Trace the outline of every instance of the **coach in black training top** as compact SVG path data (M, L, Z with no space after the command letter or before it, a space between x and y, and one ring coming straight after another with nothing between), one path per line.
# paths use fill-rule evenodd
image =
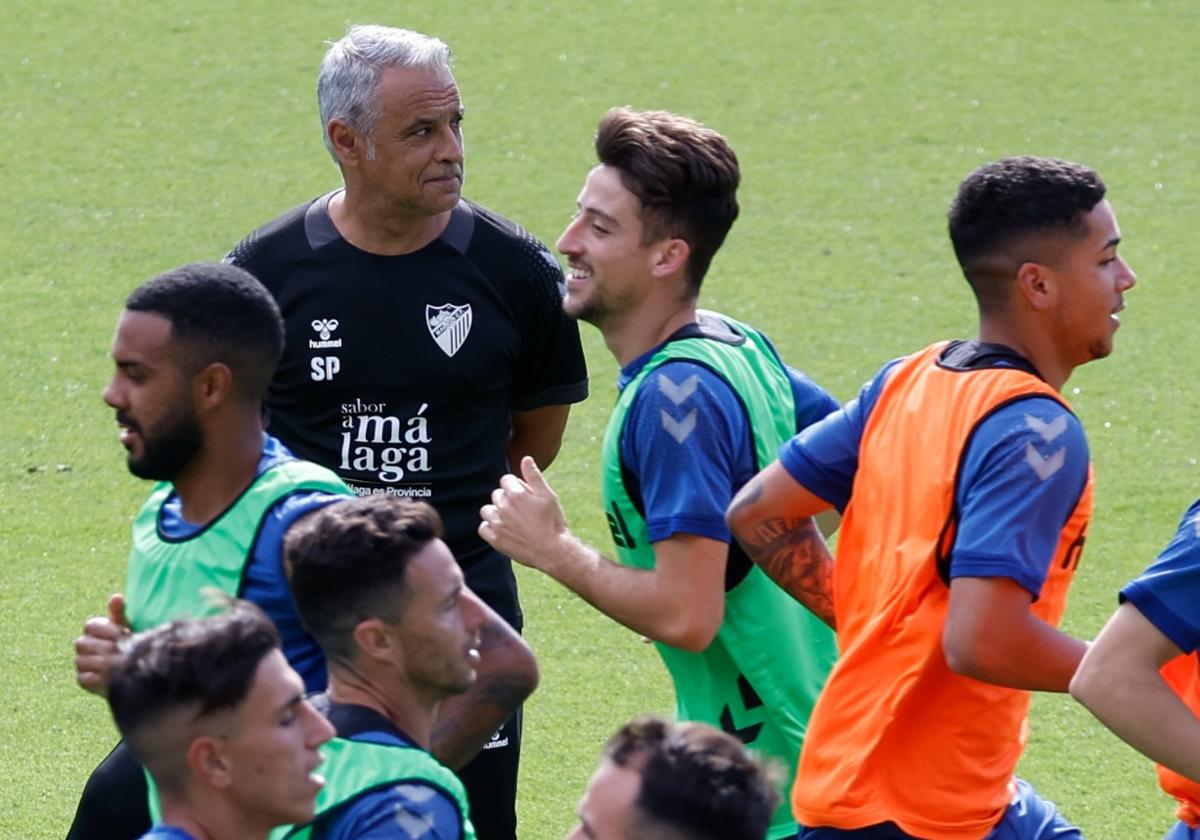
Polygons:
M571 404L587 397L586 372L576 326L561 311L561 270L546 248L514 224L462 198L462 106L444 42L418 33L378 26L355 26L327 51L317 88L326 143L342 172L345 188L321 197L254 231L228 257L253 273L275 294L287 325L286 349L268 398L269 429L298 455L335 469L358 493L394 493L433 503L445 522L447 542L463 567L468 585L518 629L522 620L510 563L477 536L478 511L508 467L530 453L544 469L557 453ZM520 721L507 724L461 773L481 840L515 837L514 805Z

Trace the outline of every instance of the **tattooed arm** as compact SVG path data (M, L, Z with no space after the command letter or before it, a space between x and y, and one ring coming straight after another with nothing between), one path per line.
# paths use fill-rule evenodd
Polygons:
M536 688L538 681L538 669L535 657L528 645L504 620L489 607L490 619L481 629L479 646L480 660L475 683L466 693L448 698L440 705L432 736L432 752L451 769L460 768L478 753L493 735L516 711L520 705Z
M812 517L831 507L828 503L798 484L777 461L765 469L741 489L732 502L727 515L727 522L735 537L754 562L776 583L831 627L836 627L832 583L832 557L817 526Z

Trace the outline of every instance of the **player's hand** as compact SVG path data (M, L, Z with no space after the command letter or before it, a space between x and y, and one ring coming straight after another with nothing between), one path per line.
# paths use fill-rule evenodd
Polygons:
M505 475L491 497L492 503L480 509L481 523L478 530L480 536L496 549L525 565L547 571L555 559L554 548L568 532L566 521L557 497L532 458L525 455L520 464L523 479L511 474Z
M101 696L107 696L110 671L117 658L119 641L131 632L125 617L123 596L119 592L110 597L106 616L90 618L84 625L83 635L76 639L74 645L76 654L75 659L76 678L79 685L85 689Z

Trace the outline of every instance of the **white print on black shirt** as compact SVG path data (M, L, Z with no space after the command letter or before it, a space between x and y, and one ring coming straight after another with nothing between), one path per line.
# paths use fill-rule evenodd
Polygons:
M318 349L341 348L343 339L333 339L332 334L339 326L339 320L332 318L325 319L314 319L310 325L318 335L318 340L309 339L308 344L310 349ZM313 381L321 381L332 380L340 369L340 359L336 356L312 356L310 360L310 375Z
M446 304L439 306L426 305L426 316L427 328L441 350L449 357L453 357L466 340L473 322L473 314L470 304L459 306Z
M428 473L430 469L428 444L432 441L428 420L424 415L428 408L428 403L422 403L411 417L404 419L386 413L386 403L364 403L361 399L341 405L342 427L339 470L373 474L381 481L391 483L402 481L410 473Z

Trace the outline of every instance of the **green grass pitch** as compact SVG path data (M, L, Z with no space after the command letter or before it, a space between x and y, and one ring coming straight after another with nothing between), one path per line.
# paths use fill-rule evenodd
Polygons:
M548 0L314 3L149 0L9 0L0 21L0 119L6 142L0 160L0 359L4 420L0 444L0 838L63 837L83 781L115 739L102 703L73 686L70 640L122 580L130 519L148 488L126 473L112 418L98 397L109 373L108 344L124 295L136 284L177 263L220 256L252 227L338 182L320 140L313 85L324 40L340 36L349 21L405 25L440 35L452 45L467 109L468 195L553 241L565 223L592 157L590 139L602 110L620 104L683 111L728 134L743 163L742 215L706 281L702 302L765 328L787 357L844 400L884 361L940 337L968 336L976 323L971 297L954 267L944 228L944 210L961 176L981 162L1021 152L1084 160L1104 174L1126 238L1122 250L1142 280L1129 294L1114 357L1079 370L1065 389L1089 430L1097 477L1096 515L1064 626L1091 637L1115 606L1114 591L1153 558L1200 487L1196 430L1200 391L1189 378L1200 339L1193 325L1200 126L1196 97L1200 8L1188 0L1011 0L1005 3L857 0L624 0L600 5ZM635 711L670 709L670 689L653 650L550 582L522 574L528 637L543 661L543 685L528 707L520 811L526 839L562 838L603 739ZM1151 768L1064 696L1037 697L1023 773L1094 838L1158 838L1171 820L1171 804L1156 789ZM615 367L593 329L584 327L594 395L574 412L563 451L550 474L579 533L602 548L611 547L597 505L599 438L612 399Z

